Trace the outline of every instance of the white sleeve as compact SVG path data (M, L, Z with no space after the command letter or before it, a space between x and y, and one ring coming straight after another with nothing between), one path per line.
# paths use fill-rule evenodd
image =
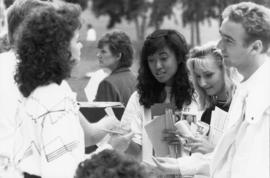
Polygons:
M179 171L180 170L182 175L184 176L203 175L209 176L210 174L210 164L212 156L212 153L207 154L195 153L190 156L187 156L181 157L177 159L179 167Z
M121 120L121 124L125 127L129 129L131 129L134 134L132 141L140 145L142 144L142 140L143 118L144 107L139 103L139 96L137 92L134 92L131 96L129 100L123 115Z
M43 148L41 151L41 177L45 178L62 177L69 178L73 178L78 165L84 158L84 142L83 131L80 125L78 116L74 110L66 110L62 112L56 112L48 115L45 121L41 127L41 132L40 143Z

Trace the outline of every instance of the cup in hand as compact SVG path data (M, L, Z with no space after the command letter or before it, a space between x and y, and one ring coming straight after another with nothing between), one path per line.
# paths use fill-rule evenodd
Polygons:
M179 121L174 124L177 130L180 134L182 137L189 138L194 137L194 136L191 130L187 121L185 120L181 120Z

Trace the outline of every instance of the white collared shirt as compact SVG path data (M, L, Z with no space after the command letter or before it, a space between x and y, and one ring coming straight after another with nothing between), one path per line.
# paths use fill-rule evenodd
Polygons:
M21 105L17 116L16 117L17 127L14 151L14 161L17 167L24 172L31 174L40 176L44 178L57 178L62 177L69 178L73 178L78 165L84 158L84 135L79 120L79 108L76 101L76 94L72 92L66 81L62 81L61 85L54 83L36 88L29 97L25 98Z
M269 131L270 109L270 61L268 58L265 63L257 69L250 78L238 86L236 93L240 94L247 93L246 100L244 121L240 121L238 116L241 115L240 101L242 99L236 95L233 99L231 107L229 111L227 129L216 148L213 155L213 159L211 165L211 177L216 178L252 178L256 177L265 178L269 178ZM233 130L238 123L240 123L238 129ZM229 139L225 139L231 134Z

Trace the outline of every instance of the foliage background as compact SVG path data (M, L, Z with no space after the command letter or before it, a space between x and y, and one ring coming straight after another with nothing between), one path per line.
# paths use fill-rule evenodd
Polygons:
M96 42L87 42L86 39L87 24L92 24L97 32L97 39L107 32L116 28L125 31L131 38L134 44L136 55L132 69L136 74L138 67L138 56L141 45L146 35L159 28L169 28L176 29L184 35L191 46L202 44L209 41L218 40L219 37L218 30L221 18L221 13L227 5L244 1L242 0L65 0L65 1L79 4L83 8L82 19L82 26L80 35L80 39L83 44L82 54L80 63L75 67L72 73L72 77L68 80L73 90L78 93L77 99L80 101L86 101L85 95L83 90L89 79L85 75L86 73L95 71L99 68L96 58ZM263 4L270 7L270 0L248 0L261 4ZM12 4L14 0L0 0L2 2L8 7ZM61 1L59 0L50 0L53 1Z

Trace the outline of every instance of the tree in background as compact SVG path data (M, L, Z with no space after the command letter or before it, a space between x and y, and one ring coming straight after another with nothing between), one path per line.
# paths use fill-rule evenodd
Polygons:
M211 18L216 19L220 22L218 23L221 24L222 20L222 13L225 8L229 5L241 2L244 0L190 0L180 0L180 2L182 6L182 18L183 24L184 26L189 25L190 25L191 31L191 37L190 41L192 46L201 44L200 28L200 24L205 22L206 20L211 26ZM270 1L268 0L249 0L252 2L270 7Z
M121 23L123 18L129 22L133 22L135 24L137 39L140 41L144 39L147 22L147 13L151 3L146 0L92 0L92 9L95 15L98 17L105 15L109 16L109 21L107 27L109 29L114 27L117 23Z
M237 3L244 0L62 0L64 1L79 4L84 11L88 5L88 1L92 1L92 10L97 17L105 15L109 16L109 21L106 28L113 28L117 23L121 23L123 18L124 19L131 23L134 23L136 31L136 35L139 42L143 41L147 27L150 26L159 29L163 23L165 18L166 17L170 18L175 15L173 10L177 4L181 4L183 26L190 25L191 41L191 46L200 45L201 41L200 30L200 24L206 21L211 25L211 18L217 19L221 24L221 15L224 8L231 4ZM270 7L270 0L250 0L250 1ZM4 0L5 7L9 7L15 0Z
M182 16L183 26L190 25L191 33L190 45L192 46L201 44L200 27L200 23L205 23L203 22L208 21L209 25L211 25L210 16L211 18L211 7L209 7L210 1L212 0L202 0L204 1L196 0L181 0L182 10ZM196 42L195 40L196 38Z
M157 29L160 29L160 27L162 24L166 16L167 17L170 19L173 15L174 16L173 8L175 7L178 2L178 0L154 0L151 6L152 10L150 16L149 26L154 26L156 30Z
M159 29L163 22L166 16L170 18L173 14L173 7L177 2L179 0L92 0L93 4L92 5L92 9L94 13L97 17L104 15L108 15L110 19L107 28L113 28L117 23L121 23L122 18L129 22L134 23L137 37L138 41L143 41L147 27L149 26L153 26L157 29Z

